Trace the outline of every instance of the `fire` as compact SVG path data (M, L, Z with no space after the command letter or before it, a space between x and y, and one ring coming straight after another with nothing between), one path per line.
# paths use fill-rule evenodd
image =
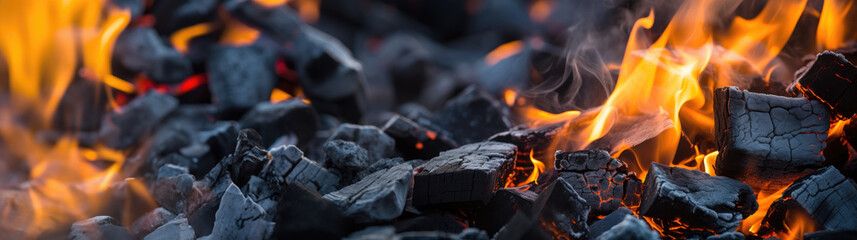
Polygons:
M549 0L538 0L533 2L530 6L529 13L530 18L535 22L542 23L546 21L550 15L552 8L553 2Z
M533 168L532 172L528 175L527 179L521 182L516 182L514 178L510 177L507 181L505 187L507 188L524 186L531 183L538 185L538 179L541 173L543 173L546 169L546 165L541 161L535 158L533 149L531 149L529 155L530 162L533 164ZM516 167L516 172L525 169L522 167ZM515 175L514 173L511 175Z
M490 65L494 65L502 60L518 53L523 50L525 46L522 41L511 41L513 42L506 43L501 45L486 55L485 60L486 64Z
M177 31L171 35L170 40L176 50L184 55L188 51L188 47L189 41L198 36L211 32L214 24L210 23L201 23L192 26L181 29Z
M853 30L857 25L857 12L853 11L854 1L848 0L825 0L823 6L819 20L816 36L816 45L818 50L835 49L843 46L847 42L857 40L857 34Z
M519 97L518 92L508 88L504 93L504 99L507 105L511 107L522 119L521 121L527 124L531 128L541 127L543 126L560 123L569 121L581 115L581 112L576 110L571 110L556 114L541 110L534 106L526 104L525 99Z

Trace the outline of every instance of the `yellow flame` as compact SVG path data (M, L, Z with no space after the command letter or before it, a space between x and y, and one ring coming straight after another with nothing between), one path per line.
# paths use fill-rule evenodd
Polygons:
M177 31L171 35L170 40L174 48L179 52L183 54L187 53L189 41L194 38L201 35L211 32L213 28L213 23L201 23L195 25L184 28Z
M843 46L847 42L857 40L857 34L854 30L857 25L857 13L853 8L854 0L824 0L823 7L820 16L816 36L816 44L818 50L835 49Z
M485 58L485 62L489 65L493 65L499 62L504 59L520 52L524 47L524 43L521 41L511 41L513 42L506 43L501 45L492 51L487 54Z

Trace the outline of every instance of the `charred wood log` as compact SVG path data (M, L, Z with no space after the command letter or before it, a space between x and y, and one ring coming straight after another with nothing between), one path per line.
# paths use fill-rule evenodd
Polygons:
M640 215L651 218L661 233L669 237L676 238L704 237L734 231L743 219L752 214L758 209L757 199L749 185L736 180L721 176L713 177L697 170L689 170L676 167L668 167L654 162L647 175L639 209Z
M610 213L623 206L632 208L636 208L640 203L640 195L642 191L642 182L637 178L635 173L628 171L627 164L620 160L610 157L609 152L598 150L585 150L587 151L567 152L557 151L556 155L555 168L559 173L559 177L568 181L581 196L585 199L591 208L590 217L602 216Z
M272 144L279 138L288 134L292 134L298 138L299 145L307 144L314 136L319 127L319 121L317 115L311 106L298 99L293 99L277 103L261 102L257 104L240 119L241 128L251 128L256 130L262 135L263 145L268 147Z
M511 130L495 134L488 139L488 141L504 142L514 144L518 147L519 152L527 153L533 150L536 152L540 152L548 148L553 139L558 135L563 124L555 124L538 128L530 129L531 128L516 130Z
M852 180L845 177L836 169L832 167L826 167L812 174L803 177L797 180L783 192L782 197L774 202L769 209L760 228L760 234L765 234L774 231L787 231L786 217L796 214L805 214L823 229L832 231L847 230L857 230L857 220L853 216L857 215L857 184Z
M816 59L803 69L799 70L796 77L795 88L801 91L805 97L812 99L818 99L828 107L836 118L845 119L852 117L857 111L857 105L851 103L857 101L857 84L853 83L857 80L857 68L842 55L831 51L826 51L817 55Z
M767 192L774 192L786 186L796 179L805 174L807 170L817 168L825 160L822 151L826 145L825 141L829 127L829 116L823 104L817 101L808 101L803 98L789 98L741 91L732 86L715 90L715 137L719 152L714 168L718 176L727 176L747 183L757 190Z
M395 139L396 149L406 157L409 158L430 159L436 156L441 152L454 148L458 146L456 142L440 134L436 131L429 129L406 118L398 115L388 121L382 129L388 135Z
M401 215L404 209L408 195L408 191L413 177L413 169L410 164L404 163L389 169L376 172L364 178L356 183L345 187L335 192L324 195L324 199L328 200L339 206L343 210L343 214L352 218L361 223L367 223L377 221L386 221L391 220Z
M465 204L470 203L487 204L490 199L498 188L502 187L514 167L517 147L511 144L494 142L482 142L462 146L462 147L444 152L426 163L424 169L414 177L414 186L413 203L416 207L441 204Z

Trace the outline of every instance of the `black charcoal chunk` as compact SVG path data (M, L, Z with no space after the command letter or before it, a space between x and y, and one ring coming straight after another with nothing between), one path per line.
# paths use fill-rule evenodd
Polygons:
M272 158L261 143L262 139L257 132L251 129L244 129L239 132L238 141L233 154L226 157L222 163L226 171L228 171L231 178L237 185L244 186L251 176L259 174Z
M397 115L389 120L382 129L388 135L395 139L396 149L407 158L429 159L435 157L441 152L457 147L458 145L455 141L444 136L413 121L402 116Z
M135 239L139 239L144 237L159 227L174 219L177 216L164 208L157 208L142 216L136 220L129 226L129 230L131 234Z
M375 126L370 126L350 124L345 123L339 126L330 138L330 140L341 140L354 142L363 148L367 150L372 161L376 161L382 159L394 157L395 153L395 140Z
M324 199L328 200L336 204L343 210L343 214L353 218L358 222L367 223L377 221L386 221L391 220L401 215L406 203L407 198L413 175L413 169L408 163L403 163L392 168L373 173L354 184L345 187L337 191L324 195Z
M514 188L504 188L496 191L488 204L478 212L476 224L478 228L483 229L492 234L498 232L506 223L512 219L516 213L521 212L531 217L533 205L538 195L536 192Z
M401 218L397 219L394 224L397 232L428 231L440 231L452 233L462 232L466 226L462 223L466 220L459 214L441 211L422 212L420 216L405 219Z
M252 27L272 36L279 41L284 43L293 41L301 35L301 29L305 25L301 20L298 14L289 7L284 5L280 6L272 7L263 6L255 1L231 0L224 0L224 5L231 15L240 21Z
M841 119L846 119L852 117L857 111L857 105L853 104L857 99L857 84L853 83L857 80L857 68L842 55L831 51L826 51L817 55L816 59L807 66L797 72L795 87L802 92L805 97L812 99L818 99L828 107L833 115Z
M352 142L339 140L333 140L327 142L322 146L327 159L325 163L330 168L337 169L341 177L341 181L345 185L353 183L353 179L355 179L358 172L363 170L369 166L370 160L367 151L358 145Z
M277 206L277 201L282 190L282 186L267 181L257 176L252 176L248 182L241 190L247 197L251 199L264 209L266 213L275 213ZM275 214L266 214L266 220L272 220Z
M338 176L333 174L314 161L303 157L303 152L295 146L291 145L287 146L282 146L275 148L270 151L270 155L273 157L270 163L263 169L259 175L267 181L284 187L288 183L300 183L320 193L325 194L335 191L340 181Z
M624 220L626 216L631 216L636 218L634 212L627 208L622 207L605 216L601 219L595 222L589 226L589 233L588 235L589 239L595 239L603 234L613 227L619 224Z
M171 112L178 106L178 101L171 96L154 92L149 92L145 96L139 97L133 100L126 105L104 116L104 122L99 132L99 138L101 143L108 147L115 149L125 149L136 143L143 136L154 128Z
M273 237L278 238L313 239L340 239L347 233L347 221L343 218L342 213L338 206L324 199L316 191L301 184L295 183L288 186L285 190L277 207L275 220L276 224Z
M733 231L740 225L741 221L755 212L758 208L755 195L750 187L746 184L733 179L721 176L713 177L697 170L689 170L677 167L669 167L654 162L646 177L642 197L642 201L638 210L641 216L650 217L654 223L658 225L664 235L678 238L703 237Z
M504 185L508 176L512 171L515 165L517 147L513 144L493 142L482 142L462 146L462 147L444 152L426 163L424 169L414 177L413 206L423 206L441 204L451 204L455 203L466 204L470 203L487 204L496 190Z
M194 181L194 177L188 173L175 176L162 178L155 181L152 185L151 190L153 198L158 204L160 206L174 213L182 213L185 208L185 202L187 198L191 193Z
M215 216L214 226L211 234L200 239L204 240L213 239L265 239L269 238L273 231L274 223L264 219L266 212L249 198L245 197L236 185L231 184L224 194L220 202L220 205Z
M774 192L786 186L809 170L817 168L825 159L822 154L829 129L829 116L823 104L818 101L810 101L804 98L790 98L742 91L733 87L718 88L714 94L715 130L715 139L719 153L714 167L716 175L730 177L748 183L756 190L764 192Z
M509 130L511 125L502 108L502 104L492 97L483 91L479 90L475 86L471 86L447 103L445 107L432 116L431 121L439 126L444 130L453 134L454 140L460 144L466 144L485 140L497 133Z
M133 239L126 228L122 227L120 223L115 219L109 216L97 216L92 218L76 222L72 224L70 232L68 236L68 240L116 240L129 240Z
M185 167L172 164L167 163L169 164L165 164L159 169L157 177L159 179L176 176L184 174L189 174L189 170Z
M590 211L590 207L584 199L574 190L573 186L562 178L558 178L552 185L550 190L545 190L550 194L541 213L540 221L542 228L550 232L557 233L563 236L569 236L573 238L584 238L588 232L587 220Z
M657 240L661 238L656 231L652 230L646 222L632 215L625 215L623 220L619 223L594 239L601 240L622 240L626 239L647 240Z
M227 46L221 46L213 49L207 64L207 68L209 79L209 85L215 105L222 116L232 119L236 118L253 107L258 103L268 101L276 80L274 69L275 64L273 54L257 46L252 45L239 47Z
M116 40L113 56L122 66L131 71L136 72L142 72L153 81L158 83L171 84L179 83L184 80L192 74L191 62L172 47L166 45L154 29L146 27L134 27L123 31Z
M745 235L743 233L739 232L728 232L719 235L715 235L707 237L706 240L743 240L745 239Z
M191 156L199 159L198 164L190 169L195 176L201 176L208 172L213 166L224 157L232 153L237 142L238 134L240 130L238 123L233 121L220 121L215 123L212 128L198 133L199 142L205 145L208 149L203 155ZM183 151L183 155L189 155L185 153L185 151Z
M591 208L591 217L606 215L621 207L637 207L640 202L640 195L642 191L642 182L637 178L635 173L628 171L627 164L620 160L611 157L608 152L600 150L584 150L586 151L568 152L557 151L555 155L555 168L559 173L559 177L568 181L581 196L585 199Z
M458 233L452 233L436 231L420 231L396 233L395 227L391 226L372 226L353 233L343 239L350 240L373 240L388 239L439 240L488 240L489 238L485 232L478 229L466 229Z
M531 128L511 130L495 134L488 139L489 141L504 142L517 145L519 152L529 152L533 150L536 152L549 148L553 140L559 133L563 124L555 124L542 127L530 129Z
M158 228L143 238L143 240L159 240L164 239L187 240L191 240L195 239L195 233L193 229L189 224L187 218L179 218L170 221L163 225Z
M807 215L823 229L832 231L849 230L857 231L857 219L853 218L857 215L857 184L852 180L845 177L835 167L825 167L812 174L798 179L784 191L782 197L774 202L769 209L764 219L760 233L766 233L772 231L785 231L789 228L785 225L789 220L786 216L792 216L791 212L799 212Z
M388 169L405 162L403 158L391 158L389 159L383 159L376 162L366 168L362 170L356 174L355 179L359 181L361 179L377 171ZM416 167L413 163L412 166ZM419 164L415 164L418 166Z
M153 1L151 4L151 11L155 18L153 26L162 36L167 36L183 28L207 21L213 20L217 17L216 15L220 0L171 0L167 1Z
M307 144L314 136L319 127L319 122L318 117L312 107L299 99L292 99L276 103L264 102L257 104L240 119L241 128L251 128L257 130L262 136L264 146L269 146L282 136L287 135L292 135L297 138L300 144Z

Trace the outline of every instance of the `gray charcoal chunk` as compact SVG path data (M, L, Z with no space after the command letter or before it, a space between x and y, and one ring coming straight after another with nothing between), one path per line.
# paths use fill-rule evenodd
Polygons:
M215 105L219 112L227 116L239 115L252 108L258 103L268 101L276 80L274 70L274 59L270 53L259 47L250 45L238 47L228 46L221 46L213 49L207 63L207 67L209 79L209 85Z
M812 174L801 178L797 180L783 192L782 198L778 199L772 204L763 220L763 226L770 226L772 229L763 228L758 231L762 233L772 230L783 231L788 228L783 225L789 221L786 217L789 211L799 210L809 214L823 229L833 231L857 230L857 219L853 218L857 215L857 184L852 180L845 177L835 168L831 166L819 170Z
M403 163L392 168L373 173L354 184L345 187L337 191L324 195L324 199L328 200L339 206L343 210L343 214L354 218L361 222L385 221L393 219L401 215L406 203L407 198L413 175L413 169L409 164Z
M188 224L188 220L185 218L177 218L179 219L174 219L158 228L154 231L143 238L145 240L159 240L164 239L187 240L191 240L195 239L195 233L192 227Z
M715 235L707 237L706 240L744 240L745 238L744 234L740 232L729 232L718 235Z
M135 239L139 239L144 237L159 227L176 217L177 216L164 208L160 207L147 213L136 220L131 224L129 228L130 232Z
M335 191L340 181L339 177L331 173L313 160L303 157L304 153L293 144L288 146L281 146L273 149L269 152L272 157L271 163L265 166L259 175L267 181L283 186L288 183L299 183L307 186L323 194L329 193Z
M381 170L388 169L395 166L405 162L403 158L392 158L388 159L383 159L376 162L364 169L357 173L355 179L358 181L363 178L377 171Z
M330 140L341 140L354 142L368 151L371 160L376 161L381 159L390 158L395 155L395 140L380 129L374 126L357 125L345 123L339 126L339 127L330 138Z
M113 54L118 63L127 69L136 72L142 72L156 83L173 84L178 83L184 80L192 74L191 62L172 47L166 45L154 29L147 27L134 27L125 30L120 34L116 41Z
M657 240L661 238L656 231L652 230L646 222L632 215L626 215L622 221L599 236L595 239L602 240Z
M200 239L204 240L215 239L234 239L238 240L263 239L267 239L273 231L274 223L263 219L266 213L263 208L258 205L249 198L245 197L236 185L231 184L226 191L221 199L220 204L215 216L214 226L211 234Z
M348 224L341 211L337 205L322 198L322 196L313 190L301 184L290 184L284 191L276 210L276 224L274 237L286 237L297 239L341 239L348 231Z
M131 101L126 105L106 115L99 133L99 141L109 147L115 149L125 149L138 142L141 137L153 129L170 113L178 107L178 100L171 96L152 91Z
M133 239L129 232L115 219L109 216L97 216L92 218L76 222L72 224L68 239L72 240L129 240Z
M591 217L606 215L621 207L635 207L639 205L640 200L639 196L642 191L642 182L637 178L635 173L628 171L626 162L610 157L608 152L600 150L587 150L583 151L569 152L558 151L555 155L555 167L559 173L559 177L568 181L581 196L585 199L592 209L590 213Z
M256 130L261 134L264 146L269 146L275 142L275 140L285 135L292 135L298 138L299 143L304 144L309 142L314 136L319 127L319 121L316 113L311 106L300 99L292 99L276 103L262 102L257 104L240 119L241 128L251 128Z
M513 144L493 142L482 142L462 146L459 148L443 152L438 156L427 162L423 170L414 177L413 205L418 206L423 206L439 204L464 203L472 203L487 204L495 191L504 185L508 176L514 167L517 154L517 147Z
M356 177L357 172L361 171L368 167L370 163L368 152L363 148L353 142L338 140L333 140L325 143L322 147L325 153L326 159L327 157L326 164L329 168L337 169L340 173L341 181L347 184L351 184L353 179Z
M627 208L622 207L605 216L605 217L595 222L589 226L589 239L595 239L603 234L613 227L624 221L625 217L628 216L636 217L633 211Z
M159 169L158 173L157 178L160 179L168 177L176 176L184 174L189 174L189 170L185 167L172 164L167 163L169 164L165 164Z
M190 195L193 187L194 177L188 173L175 176L162 178L153 183L151 192L158 205L167 209L174 213L181 213L184 211L187 197Z
M453 139L460 144L465 144L477 142L485 140L495 134L509 130L511 125L504 112L500 103L495 99L483 91L479 90L474 85L466 89L460 94L448 102L445 107L432 116L431 121L439 126L444 130L453 134Z
M730 177L748 183L757 191L774 192L787 186L793 181L803 175L809 170L817 168L825 159L821 152L826 146L825 140L828 134L830 117L824 105L818 101L801 98L790 98L742 91L733 87L716 89L714 96L715 128L715 139L719 152L714 168L717 175Z
M669 167L654 162L646 177L642 197L642 201L638 210L641 216L652 218L653 222L659 225L658 229L666 229L662 233L666 235L679 238L702 237L733 231L740 225L741 221L755 212L758 208L755 195L749 185L733 179L721 176L713 177L697 170L689 170L677 167Z
M403 116L396 115L387 122L382 129L387 134L395 139L396 148L404 157L409 158L429 159L437 156L441 151L445 151L459 146L454 140L450 139L436 131L427 128Z

